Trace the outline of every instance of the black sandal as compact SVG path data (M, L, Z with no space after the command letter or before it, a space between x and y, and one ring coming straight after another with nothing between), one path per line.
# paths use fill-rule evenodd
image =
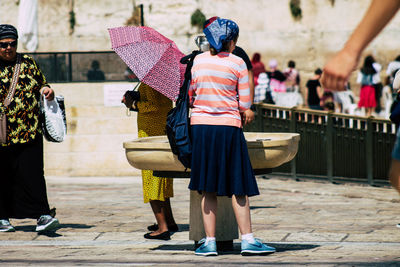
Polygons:
M168 227L168 231L173 232L178 232L179 230L178 226L176 223L175 225L169 226ZM152 224L154 225L150 225L146 228L150 231L154 231L153 232L158 230L158 224Z
M166 240L170 240L170 232L168 231L166 231L162 233L157 235L151 235L151 231L150 233L146 233L144 236L144 238L149 239L153 239Z

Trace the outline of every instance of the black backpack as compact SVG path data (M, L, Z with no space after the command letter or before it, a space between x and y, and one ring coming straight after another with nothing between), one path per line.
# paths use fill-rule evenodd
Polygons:
M176 102L176 106L168 113L166 123L166 131L172 152L176 155L185 168L190 168L191 164L192 147L191 143L190 132L189 103L188 91L190 86L191 78L191 70L195 56L202 52L198 51L194 51L189 55L182 58L180 62L187 65L185 72L183 85L180 87L180 91Z

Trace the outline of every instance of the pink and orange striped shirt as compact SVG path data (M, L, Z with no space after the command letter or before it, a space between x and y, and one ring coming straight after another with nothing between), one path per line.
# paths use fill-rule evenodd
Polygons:
M248 81L248 72L245 62L239 57L227 52L221 52L217 55L213 56L208 52L204 52L194 59L192 70L192 78L189 93L190 102L192 107L191 116L191 124L222 125L242 127L241 117L240 113L250 108L251 105L250 92Z

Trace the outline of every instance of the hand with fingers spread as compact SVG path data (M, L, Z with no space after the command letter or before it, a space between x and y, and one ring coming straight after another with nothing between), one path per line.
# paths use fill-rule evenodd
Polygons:
M339 91L343 90L351 73L357 66L361 53L365 48L379 33L393 17L397 12L400 7L400 0L373 0L363 18L346 43L343 49L336 54L325 66L323 70L324 72L321 79L321 82L324 87L330 90Z

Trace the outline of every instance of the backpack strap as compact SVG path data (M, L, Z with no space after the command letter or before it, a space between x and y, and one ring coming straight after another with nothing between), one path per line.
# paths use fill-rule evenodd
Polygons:
M177 102L179 99L183 99L186 95L186 98L188 93L188 88L187 83L190 83L191 79L191 71L193 64L194 58L199 54L204 53L201 51L195 50L197 51L194 51L190 54L181 58L180 63L183 64L187 64L184 76L184 82L180 89L180 90Z
M180 63L182 64L186 64L187 66L185 72L185 80L188 79L190 80L191 78L191 69L193 65L194 58L199 54L204 53L201 51L195 50L190 54L181 58Z

